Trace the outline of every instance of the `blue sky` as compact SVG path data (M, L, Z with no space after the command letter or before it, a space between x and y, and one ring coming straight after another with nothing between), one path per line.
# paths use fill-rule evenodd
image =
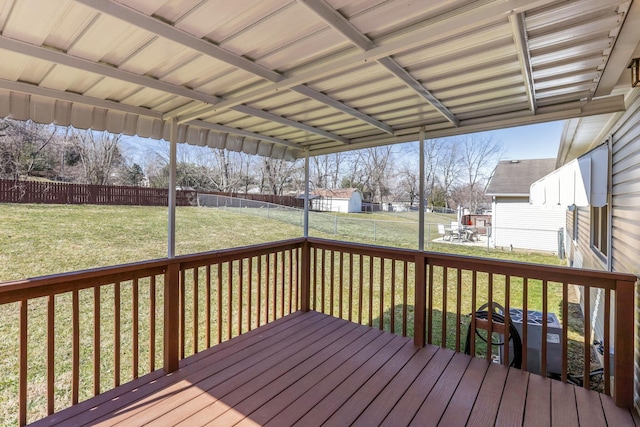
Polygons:
M563 121L556 121L547 123L483 132L475 134L485 137L490 137L503 143L505 150L504 160L519 159L556 158L563 126ZM123 145L128 155L133 157L133 161L144 164L146 153L149 149L163 151L161 148L163 144L147 139L135 137L126 138ZM197 147L192 147L196 150L203 148Z
M547 123L504 129L493 131L479 133L479 135L492 137L503 142L506 152L504 159L515 160L543 158L556 158L559 146L563 125L563 121L556 121Z

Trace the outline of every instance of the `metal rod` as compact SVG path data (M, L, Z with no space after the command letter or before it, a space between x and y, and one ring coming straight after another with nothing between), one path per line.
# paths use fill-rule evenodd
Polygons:
M177 181L176 176L177 152L177 118L172 118L170 125L170 148L169 171L168 205L168 258L172 258L175 257L175 225L176 203L176 185Z
M305 151L305 161L304 165L305 175L305 182L304 205L304 218L303 235L305 238L309 237L309 232L308 234L309 228L309 151L307 148Z
M419 185L419 192L420 196L419 201L419 222L418 245L420 251L424 251L424 236L425 206L424 196L425 184L425 166L424 153L425 149L424 144L424 128L421 128L419 134L420 143L419 152L419 166L420 170L419 177L420 180Z

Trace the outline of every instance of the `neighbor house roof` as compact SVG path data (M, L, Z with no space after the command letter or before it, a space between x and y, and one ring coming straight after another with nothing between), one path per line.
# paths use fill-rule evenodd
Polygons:
M172 119L178 121L176 141L280 158L293 158L417 140L421 128L427 139L624 110L623 97L609 96L640 36L637 25L640 3L626 0L504 0L432 2L395 0L257 1L217 0L13 0L0 5L0 116L169 140Z
M497 166L485 193L489 196L529 196L530 188L531 184L542 178L555 169L556 159L552 158L546 159L510 160L500 161Z
M317 189L311 192L311 195L318 197L338 199L350 199L355 192L361 192L355 188L340 188L338 189Z

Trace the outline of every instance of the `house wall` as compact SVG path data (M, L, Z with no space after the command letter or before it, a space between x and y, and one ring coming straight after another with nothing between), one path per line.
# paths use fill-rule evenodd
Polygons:
M636 99L630 103L626 112L617 123L612 134L612 219L612 238L611 267L613 271L640 274L640 207L640 90L636 89L635 95ZM637 407L640 399L640 333L638 322L640 318L640 294L636 285L635 324L628 327L635 327L635 401Z
M549 208L530 205L527 197L495 197L492 212L492 234L495 247L510 247L512 244L514 248L558 252L558 228L565 228L565 209L558 207Z
M612 145L611 180L611 271L640 275L640 200L640 91L635 91L635 99L628 104L627 111L618 119L611 132ZM590 234L590 207L578 208L578 237L572 241L572 253L569 259L573 266L603 270L608 270L606 261L597 256L591 247ZM638 407L640 391L640 332L638 326L640 315L640 289L636 286L635 325L627 325L635 329L635 402ZM602 326L601 307L594 306L598 296L591 294L591 313L597 317L592 323L596 340L602 338ZM597 144L605 141L593 141ZM567 220L567 228L571 224Z

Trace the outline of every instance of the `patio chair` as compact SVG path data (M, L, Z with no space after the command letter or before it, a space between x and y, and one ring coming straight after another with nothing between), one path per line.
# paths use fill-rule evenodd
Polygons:
M462 230L457 221L452 221L450 224L450 229L451 241L454 237L458 240L461 240L461 234Z
M444 224L438 224L438 234L441 235L443 240L451 240L451 232L450 228L448 231L445 227Z

